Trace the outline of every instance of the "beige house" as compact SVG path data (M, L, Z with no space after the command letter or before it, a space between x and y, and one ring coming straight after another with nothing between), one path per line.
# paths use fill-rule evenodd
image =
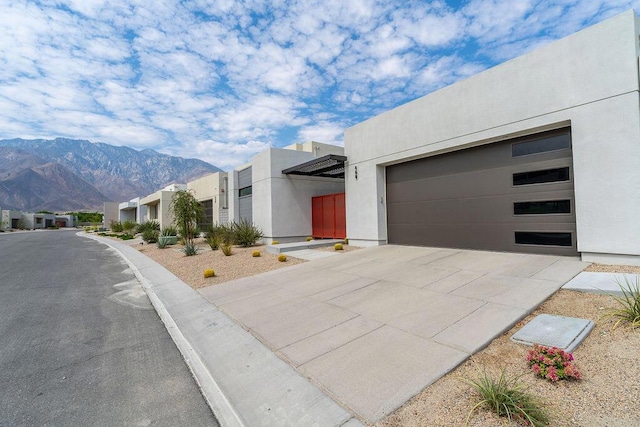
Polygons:
M187 186L184 184L171 184L165 188L140 199L140 206L146 206L146 214L144 218L145 221L155 220L159 223L161 228L172 225L173 223L173 217L170 206L174 193L179 190L186 190Z
M199 225L201 229L211 225L220 223L224 224L228 222L229 218L228 211L228 178L226 172L217 172L205 176L187 183L187 189L191 191L203 207L205 218L203 222Z

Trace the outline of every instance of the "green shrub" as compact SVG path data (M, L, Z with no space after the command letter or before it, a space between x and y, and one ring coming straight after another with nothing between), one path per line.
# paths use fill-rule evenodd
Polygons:
M344 249L342 244L340 243L336 243L334 246L334 250L339 251L339 250L343 250Z
M164 239L158 239L158 241L156 243L158 248L160 249L164 249L169 245L168 240Z
M120 239L125 240L130 240L134 238L134 236L126 233L118 236Z
M128 220L123 222L122 223L122 227L124 232L128 234L132 234L137 227L139 225L134 221Z
M159 236L159 231L155 229L145 229L142 233L142 240L147 243L157 243Z
M123 231L123 227L121 222L112 220L110 224L110 227L113 232L121 232Z
M233 232L233 239L235 244L245 247L249 247L254 245L257 241L263 237L262 231L252 223L246 219L242 219L238 222L231 222L231 228Z
M233 233L232 229L228 226L224 225L215 225L209 227L205 232L204 236L207 243L208 243L212 250L217 250L221 244L226 243L230 244L234 241Z
M192 256L197 254L198 253L198 249L195 245L191 243L187 243L183 249L182 247L182 251L185 255L186 256Z
M497 381L492 378L485 372L476 380L463 379L463 381L473 387L480 395L481 399L469 412L466 423L468 425L471 416L477 409L483 406L494 412L499 416L506 416L509 421L516 420L521 421L535 427L548 425L549 421L549 417L547 413L541 406L541 402L534 396L527 392L526 387L519 380L521 376L508 377L504 369Z
M286 255L282 254L281 253L278 257L278 261L281 262L286 262L287 258Z
M173 226L169 225L170 226L165 226L162 230L161 234L164 236L176 236L178 235L177 228Z
M216 276L215 275L215 271L212 269L206 269L203 274L204 278L208 278Z
M160 225L158 221L154 220L149 220L137 225L136 230L137 233L143 233L148 230L158 231L159 233L160 229Z
M622 322L629 322L633 328L640 326L640 276L636 276L635 282L624 275L624 283L617 282L623 295L621 296L610 295L615 299L618 304L618 308L611 308L603 315L607 317L613 317L618 319L614 325L615 328Z

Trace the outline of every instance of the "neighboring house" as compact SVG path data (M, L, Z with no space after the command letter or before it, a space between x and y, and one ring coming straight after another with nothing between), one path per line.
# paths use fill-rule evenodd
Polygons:
M55 225L56 216L54 214L36 213L22 213L21 217L23 224L24 228L29 229L42 229L52 227L56 226Z
M143 218L143 221L154 220L158 222L161 228L172 225L173 223L173 215L171 211L171 202L176 191L181 190L186 190L187 188L186 184L172 184L162 189L140 199L140 207L145 206L147 212L146 217Z
M199 228L203 229L214 224L226 224L228 221L228 178L226 172L217 172L205 176L187 183L187 189L192 191L197 200L201 203L205 217L203 222L199 224Z
M2 228L7 229L32 229L32 230L56 227L63 228L77 226L77 218L72 215L61 215L41 213L33 213L14 210L1 210L1 216Z
M236 221L244 219L252 222L264 232L266 242L276 240L280 242L299 241L312 234L314 217L312 199L316 196L323 196L344 193L344 183L343 174L344 164L343 147L315 142L308 142L303 144L296 144L283 148L270 148L254 156L249 163L229 172L229 219ZM344 219L344 206L332 206L330 212L326 212L325 219L336 214L335 209L342 209ZM322 220L323 212L317 211L315 217L317 222Z
M146 205L140 205L140 196L127 202L120 203L118 207L119 211L118 219L120 222L129 221L133 221L139 224L143 222L145 217L147 213L147 209Z
M103 208L103 224L104 228L110 228L112 222L119 222L119 202L105 202Z
M8 210L4 209L6 210L2 210L2 215L1 219L2 223L2 227L5 229L17 229L24 226L21 220L22 216L22 212L14 210Z
M364 246L388 243L488 250L581 255L583 260L621 264L640 264L640 175L637 164L640 159L639 41L640 23L634 12L629 11L359 124L345 131L345 146L348 162L346 177L347 231L351 243Z

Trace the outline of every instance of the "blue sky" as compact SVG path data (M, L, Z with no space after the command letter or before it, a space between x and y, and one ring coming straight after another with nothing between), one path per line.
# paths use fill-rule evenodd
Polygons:
M629 9L640 10L640 0L493 0L427 1L324 0L320 1L142 0L73 0L25 1L3 0L0 5L0 138L39 138L70 137L142 149L151 148L170 155L200 158L228 170L269 146L278 147L310 140L342 145L344 129L371 117Z

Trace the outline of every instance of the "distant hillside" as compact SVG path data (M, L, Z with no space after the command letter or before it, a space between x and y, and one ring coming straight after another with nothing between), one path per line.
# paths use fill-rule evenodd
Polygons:
M173 182L183 183L221 170L211 164L198 160L164 155L152 150L138 151L128 147L122 147L101 143L92 143L88 141L59 138L53 140L26 140L20 139L0 140L0 206L4 209L39 210L68 210L101 208L104 201L126 201L138 196L145 196Z

